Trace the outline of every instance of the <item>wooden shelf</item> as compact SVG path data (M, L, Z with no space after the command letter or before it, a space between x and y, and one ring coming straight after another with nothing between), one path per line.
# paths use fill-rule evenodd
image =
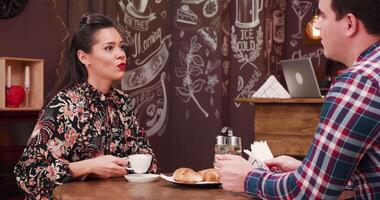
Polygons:
M319 104L324 102L324 98L286 98L288 99L280 98L235 98L235 101L241 103L296 103L294 104L301 103L319 103Z
M322 98L291 98L287 99L271 98L236 98L235 101L242 103L254 103L254 132L255 140L266 140L271 150L274 155L283 155L283 154L301 157L305 156L311 144L317 125L319 122L321 109L324 99Z
M41 109L41 107L25 107L13 108L9 108L5 107L7 108L1 108L0 111L4 111L17 112L33 111L40 111Z
M41 109L43 104L44 84L44 60L42 59L27 58L5 57L0 57L0 111L18 111L31 110L36 111ZM11 85L18 85L24 87L25 69L26 66L29 66L30 70L30 86L29 101L29 105L25 105L25 97L23 103L18 108L14 108L6 107L6 78L7 66L11 66L12 70L11 79Z

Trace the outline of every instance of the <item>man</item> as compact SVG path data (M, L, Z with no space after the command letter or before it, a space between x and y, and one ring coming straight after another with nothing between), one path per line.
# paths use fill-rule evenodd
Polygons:
M217 155L215 166L220 171L223 188L227 190L244 192L267 199L337 199L351 179L355 193L355 197L359 199L380 199L380 0L319 0L320 16L318 22L325 56L343 63L348 67L344 74L337 77L325 99L322 109L318 126L311 146L308 153L302 163L290 157L281 156L265 162L272 171L261 169L253 169L251 165L241 157L229 155Z

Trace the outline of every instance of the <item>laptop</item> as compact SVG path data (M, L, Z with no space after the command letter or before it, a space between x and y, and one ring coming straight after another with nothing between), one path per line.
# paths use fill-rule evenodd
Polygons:
M290 94L292 98L321 98L321 94L310 58L303 58L299 59L282 60L280 61L287 86Z

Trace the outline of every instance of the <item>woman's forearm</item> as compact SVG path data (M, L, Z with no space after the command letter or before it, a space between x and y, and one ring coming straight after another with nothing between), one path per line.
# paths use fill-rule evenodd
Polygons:
M91 172L91 159L89 160L84 160L70 163L69 166L69 167L73 174L74 178L85 176L89 175Z

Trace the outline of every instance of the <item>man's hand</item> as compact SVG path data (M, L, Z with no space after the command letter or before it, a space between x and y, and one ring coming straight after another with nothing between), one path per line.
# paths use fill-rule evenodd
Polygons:
M252 165L246 160L240 156L232 155L216 155L215 158L215 168L217 168L218 169L221 176L221 182L224 189L227 190L235 192L244 192L244 185L245 179L248 173L254 169Z
M283 155L272 159L264 161L267 166L268 166L270 170L278 172L287 172L294 171L303 163L300 161L295 159L295 158L288 156Z

